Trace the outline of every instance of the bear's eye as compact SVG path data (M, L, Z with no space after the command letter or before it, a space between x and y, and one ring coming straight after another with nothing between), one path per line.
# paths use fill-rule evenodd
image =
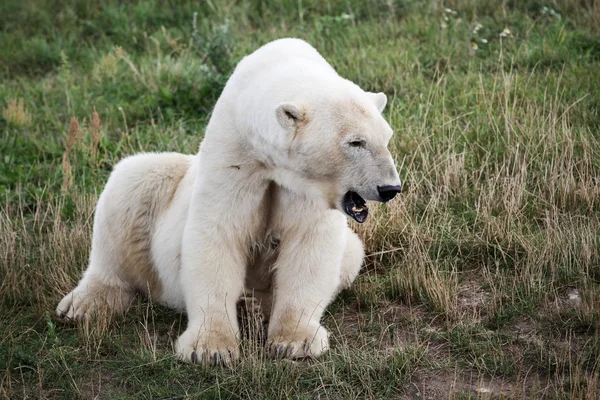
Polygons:
M364 140L354 140L347 143L352 147L364 147L366 143Z

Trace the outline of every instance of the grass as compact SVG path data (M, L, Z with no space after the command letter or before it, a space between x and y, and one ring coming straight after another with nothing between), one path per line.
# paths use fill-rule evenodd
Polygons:
M275 4L259 0L192 3L184 0L120 2L7 0L0 4L0 392L2 398L307 398L599 398L600 387L600 6L592 0L460 1L286 1ZM236 62L265 42L285 35L306 38L345 76L368 90L386 91L390 100L385 114L396 132L391 146L407 190L390 205L378 207L366 225L356 226L367 247L366 266L353 287L340 295L323 321L333 332L332 350L320 360L303 362L266 360L259 331L248 329L251 340L243 340L243 359L234 369L201 367L180 363L173 356L173 342L185 326L186 317L142 299L124 316L85 326L62 324L52 313L59 299L74 286L87 262L95 201L113 166L122 157L142 151L196 152L211 110Z

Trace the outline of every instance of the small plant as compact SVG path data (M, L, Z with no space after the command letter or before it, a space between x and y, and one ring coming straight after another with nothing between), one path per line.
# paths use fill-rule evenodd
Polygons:
M97 84L101 82L104 78L115 79L118 73L118 63L122 56L122 49L119 47L114 47L111 51L104 55L95 63L92 71L92 75L94 80Z
M60 340L57 335L56 329L56 325L53 321L49 312L45 312L44 314L44 318L46 325L46 335L48 340L52 347L54 347L60 345Z
M204 38L199 35L197 27L197 13L194 13L193 20L192 43L196 52L209 67L219 74L224 75L229 75L233 68L233 61L231 55L233 48L228 21L215 27L208 38Z
M541 11L541 15L545 17L553 18L557 20L561 20L562 18L561 14L556 11L552 8L550 7L544 6Z
M31 115L27 111L25 107L24 99L10 99L7 105L4 109L2 114L7 123L12 126L21 128L30 126L32 121Z
M101 128L102 126L100 117L95 108L94 109L90 121L90 129L91 141L90 146L92 155L95 160L98 155L98 153L102 138Z
M343 13L337 16L325 15L320 17L317 24L317 29L326 35L338 34L342 31L347 27L355 23L355 18L354 14Z
M62 169L63 175L62 188L63 192L68 193L73 183L72 168L69 155L74 148L81 137L80 126L77 118L73 117L70 121L68 134L65 139L65 149L63 153L62 162Z

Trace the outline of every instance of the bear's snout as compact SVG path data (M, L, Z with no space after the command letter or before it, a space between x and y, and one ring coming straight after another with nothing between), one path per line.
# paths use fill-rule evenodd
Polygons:
M396 195L396 194L401 193L402 187L401 189L401 185L388 185L384 186L377 186L377 188L378 194L382 202L386 203L387 202L393 199Z

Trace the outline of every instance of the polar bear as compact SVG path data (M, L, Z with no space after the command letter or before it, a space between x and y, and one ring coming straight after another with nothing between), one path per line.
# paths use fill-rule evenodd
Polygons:
M136 290L148 294L155 301L187 312L188 324L174 346L180 359L201 363L228 363L238 358L239 329L235 305L244 291L253 291L269 318L267 349L270 356L291 358L318 357L329 348L329 334L320 321L325 309L339 291L350 285L358 273L364 258L363 243L348 226L347 217L363 223L368 215L367 200L387 202L401 191L401 182L387 146L393 131L381 115L388 98L382 93L368 93L339 75L313 47L299 39L282 39L266 44L239 62L216 104L197 155L184 155L175 153L143 154L128 157L116 165L97 204L89 265L77 287L60 301L56 313L69 319L84 319L102 311L126 311Z

